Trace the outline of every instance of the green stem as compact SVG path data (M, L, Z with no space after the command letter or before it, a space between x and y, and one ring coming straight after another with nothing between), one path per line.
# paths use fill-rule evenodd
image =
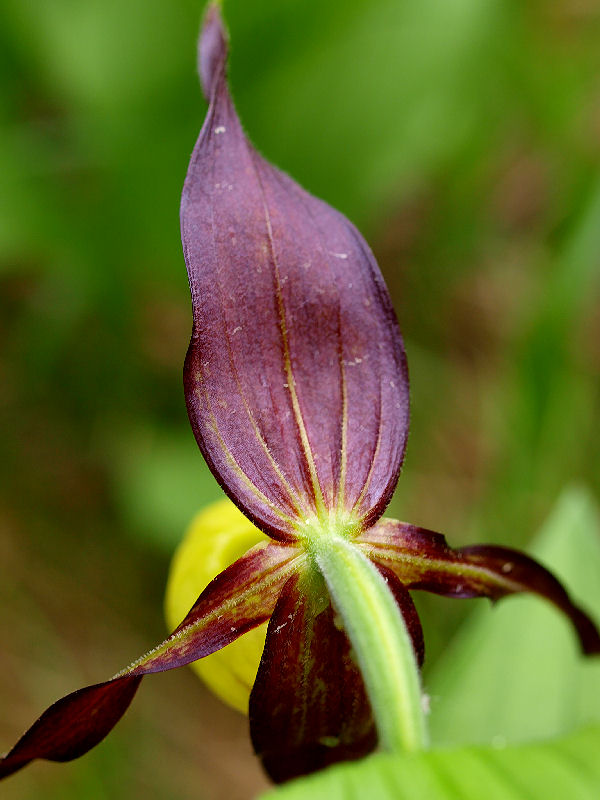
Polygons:
M345 629L354 649L371 704L382 746L390 752L417 751L427 748L428 738L422 700L420 679L411 638L395 600L383 577L368 558L349 540L330 534L312 538L309 549L324 577L337 611L341 616Z

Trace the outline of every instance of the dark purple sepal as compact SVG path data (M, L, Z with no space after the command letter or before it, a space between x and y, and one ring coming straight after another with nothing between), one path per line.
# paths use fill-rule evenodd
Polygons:
M81 756L102 741L126 711L141 681L141 676L125 676L118 679L86 687L64 697L51 705L26 732L7 755L0 759L0 779L7 777L25 766L34 759L44 759L57 762L66 762Z
M112 729L127 709L144 675L174 669L206 656L230 643L245 632L268 619L274 608L282 588L290 575L304 563L304 558L295 547L270 544L257 546L215 578L206 588L180 625L164 642L109 681L80 689L58 700L43 713L6 756L0 759L0 778L10 775L34 759L67 761L82 755L101 741Z
M250 727L253 746L269 776L278 783L325 767L339 761L357 759L373 750L377 740L373 719L361 676L352 654L350 644L332 607L323 584L314 595L301 576L294 576L286 583L269 624L264 651L250 700Z
M404 453L408 424L408 378L402 342L390 299L373 255L357 230L338 212L312 196L262 158L247 140L234 108L226 82L227 45L218 10L213 5L207 16L200 51L200 73L211 105L193 153L183 191L181 211L182 238L193 303L193 331L183 373L189 418L204 457L227 494L264 531L277 539L295 539L298 521L330 508L341 509L370 524L382 514L396 483Z
M236 639L242 634L268 619L273 611L282 588L291 574L302 568L306 560L305 552L293 546L270 543L257 545L213 579L208 585L181 623L167 639L139 662L140 667L133 665L128 669L132 674L158 672L185 665L220 649Z
M209 103L218 88L214 84L222 78L227 64L228 46L228 37L217 3L208 3L198 43L198 73L205 98Z
M588 655L600 653L600 632L588 615L573 603L562 585L553 574L532 558L516 550L492 545L477 545L454 549L450 548L443 535L399 521L384 519L359 535L356 541L375 562L392 570L406 588L426 590L444 596L458 598L486 597L497 600L507 595L526 592L535 594L552 603L569 618L577 633L582 651Z
M570 620L577 633L582 652L586 655L600 655L600 631L590 616L573 603L569 595L561 583L552 573L530 557L518 551L500 546L486 545L472 545L457 550L461 557L473 565L477 565L493 574L505 575L508 571L511 580L522 587L519 591L534 593L548 600L563 612ZM498 597L505 596L501 593Z

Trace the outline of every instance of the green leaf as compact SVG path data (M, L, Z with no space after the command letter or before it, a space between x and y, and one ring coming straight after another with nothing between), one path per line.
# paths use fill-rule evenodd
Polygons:
M377 755L357 763L341 765L286 785L263 796L263 800L294 800L308 797L312 800L337 800L367 797L371 800L506 800L595 800L600 794L600 727L592 727L562 740L504 748L480 747L448 749L403 756Z
M600 659L583 659L565 620L548 605L531 596L520 596L503 600L495 607L481 607L474 612L427 679L424 687L431 697L431 735L435 743L444 744L521 742L560 735L588 723L600 721ZM593 614L600 610L600 519L592 498L583 489L570 489L563 494L532 547L533 553L563 581L576 601Z

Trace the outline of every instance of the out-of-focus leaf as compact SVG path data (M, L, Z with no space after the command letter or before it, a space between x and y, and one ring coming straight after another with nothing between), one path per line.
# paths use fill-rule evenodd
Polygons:
M298 780L263 796L263 800L292 800L309 797L313 800L342 800L367 797L371 800L482 800L560 800L596 800L600 791L600 761L597 756L600 745L600 727L593 727L561 740L506 748L477 747L432 751L406 756L377 755L357 763L338 766L304 779Z
M449 154L474 145L481 131L479 118L488 118L496 116L503 103L503 89L499 80L498 42L511 19L505 5L494 0L478 4L470 0L440 4L430 0L386 1L365 4L355 0L307 6L306 0L290 0L284 4L261 0L256 3L231 3L228 9L233 41L242 43L232 51L232 78L235 98L252 138L272 161L290 171L301 183L359 222L368 208L377 208L399 177L445 163ZM258 37L266 44L259 69L242 50ZM303 109L302 130L298 123L298 108ZM484 69L473 69L473 63L486 64ZM494 92L494 105L489 104L489 91ZM293 86L293 102L286 101Z
M577 644L565 621L548 605L528 596L506 599L495 608L483 607L475 612L426 680L426 689L432 697L431 729L433 740L443 744L505 742L519 742L563 734L583 724L600 721L600 659L585 660L579 656ZM600 520L592 498L584 490L572 489L564 493L533 546L534 553L565 583L577 600L592 613L600 611Z
M177 430L161 431L157 429L150 430L139 427L127 433L119 431L119 435L108 449L107 456L111 461L114 478L114 491L122 513L127 520L133 532L139 533L143 539L169 551L180 541L182 533L197 510L218 499L222 494L200 456L192 437Z

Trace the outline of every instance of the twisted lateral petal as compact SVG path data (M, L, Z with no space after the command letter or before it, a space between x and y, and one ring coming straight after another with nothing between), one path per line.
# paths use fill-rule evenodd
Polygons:
M370 752L377 744L377 736L363 681L349 642L322 582L313 585L299 573L291 577L284 588L269 624L264 651L250 700L250 726L253 745L271 779L278 782L315 771L336 762L358 758ZM389 569L380 569L397 601L412 636L419 664L423 656L423 635L415 607L407 591Z
M489 545L474 545L453 550L449 547L443 535L402 522L385 519L360 535L357 542L374 561L392 570L406 588L425 590L448 597L467 598L484 596L495 600L510 594L530 592L546 599L568 616L577 633L582 651L588 655L600 653L600 633L591 618L573 603L561 583L546 569L536 561L520 552L504 547Z
M82 755L99 743L113 728L127 709L141 681L141 676L126 676L106 682L86 687L69 694L51 705L25 733L9 753L0 759L0 779L7 777L25 766L34 759L43 759L60 762L72 760Z
M225 76L227 48L218 10L209 9L200 48L200 72L211 105L188 169L181 205L182 237L193 302L193 329L184 375L188 412L199 445L212 470L230 497L260 528L276 538L294 538L298 520L335 510L370 523L380 516L396 484L404 452L408 423L408 379L401 337L385 285L370 250L358 231L340 214L305 191L259 156L244 134L229 93Z
M265 621L272 612L282 587L291 574L302 565L303 559L295 548L271 545L255 548L215 578L206 588L178 628L160 645L109 681L80 689L64 697L49 707L22 737L8 754L0 759L0 778L6 777L37 758L55 761L69 761L83 754L100 742L112 729L127 709L144 675L173 669L208 655L229 643L251 628Z

